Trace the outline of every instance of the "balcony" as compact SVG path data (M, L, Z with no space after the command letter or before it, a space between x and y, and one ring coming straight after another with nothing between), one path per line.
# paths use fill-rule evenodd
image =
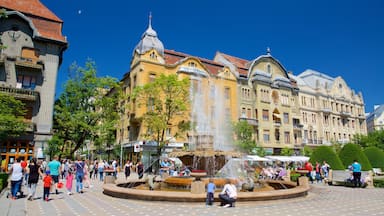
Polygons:
M351 115L351 113L350 112L342 111L341 110L340 115L343 117L350 117Z
M304 125L302 124L293 124L293 129L296 130L301 130L302 129Z
M273 124L275 127L280 127L281 125L281 121L274 121Z
M207 77L207 73L205 71L195 67L181 66L180 66L178 70L180 72L184 72L189 74L193 74L199 76Z
M366 118L367 117L363 114L358 114L358 118L361 119L365 120Z
M43 70L44 66L42 61L38 59L29 58L18 56L17 56L15 60L15 65L25 67L38 69L39 70Z
M330 113L333 111L329 108L322 108L321 111L325 113Z
M22 89L10 87L7 87L3 85L4 86L0 86L0 92L5 94L10 95L18 99L20 99L30 101L35 101L37 100L39 96L39 92L32 90L26 89Z
M240 116L239 121L247 121L249 125L256 126L260 125L259 124L258 120L253 118L241 117Z

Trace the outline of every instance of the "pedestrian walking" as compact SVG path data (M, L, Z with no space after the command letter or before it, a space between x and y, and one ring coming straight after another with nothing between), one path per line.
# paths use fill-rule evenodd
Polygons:
M36 197L35 198L37 184L40 176L43 176L43 172L42 174L41 171L39 164L37 164L37 160L36 158L32 158L27 168L27 173L29 174L28 181L28 192L29 190L28 198L26 198L30 201L34 200Z

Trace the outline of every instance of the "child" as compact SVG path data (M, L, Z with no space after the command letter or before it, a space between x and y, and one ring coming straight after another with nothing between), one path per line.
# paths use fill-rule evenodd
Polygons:
M44 190L43 199L44 200L48 202L49 200L50 188L53 182L53 180L51 176L50 175L50 171L48 170L47 169L46 174L43 179L44 186Z
M216 188L212 178L211 177L207 186L206 204L207 205L212 205L214 200L214 193Z
M73 172L71 171L69 171L66 177L66 185L67 193L68 195L72 195L71 189L72 191L73 176Z

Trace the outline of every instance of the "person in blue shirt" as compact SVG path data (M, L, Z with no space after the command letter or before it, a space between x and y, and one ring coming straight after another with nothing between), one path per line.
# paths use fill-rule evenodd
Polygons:
M214 200L214 194L216 187L214 183L212 178L210 178L209 183L207 185L207 190L206 201L206 205L212 205Z
M51 176L53 180L54 184L54 186L56 194L58 194L57 184L59 181L59 177L61 173L60 167L61 169L61 163L57 160L60 158L56 155L53 160L49 162L47 166L48 166L50 173Z
M356 160L353 161L355 162L351 165L352 167L353 175L353 179L354 187L357 187L357 184L360 188L361 186L361 164Z

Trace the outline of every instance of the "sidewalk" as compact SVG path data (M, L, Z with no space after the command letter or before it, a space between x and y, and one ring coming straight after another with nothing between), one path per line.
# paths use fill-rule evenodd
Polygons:
M71 203L76 203L81 196L85 196L94 195L98 196L102 195L103 197L102 190L103 182L96 180L92 179L91 183L93 187L89 188L84 188L84 194L76 193L76 182L74 178L72 191L73 195L68 195L65 186L65 180L60 179L64 184L63 188L59 189L59 194L51 193L50 196L50 201L46 202L42 200L43 193L43 189L42 180L39 180L36 192L36 199L32 201L27 201L28 190L27 186L22 185L22 190L24 194L24 198L21 198L14 200L7 198L7 194L10 193L9 189L4 189L0 195L0 215L14 216L29 215L43 215L52 212L53 214L51 207L56 205L58 201L65 201L70 207ZM118 173L118 181L125 181L124 173ZM62 214L66 212L64 208L55 207L55 209ZM137 178L137 174L133 172L129 178ZM77 209L73 209L73 213Z

